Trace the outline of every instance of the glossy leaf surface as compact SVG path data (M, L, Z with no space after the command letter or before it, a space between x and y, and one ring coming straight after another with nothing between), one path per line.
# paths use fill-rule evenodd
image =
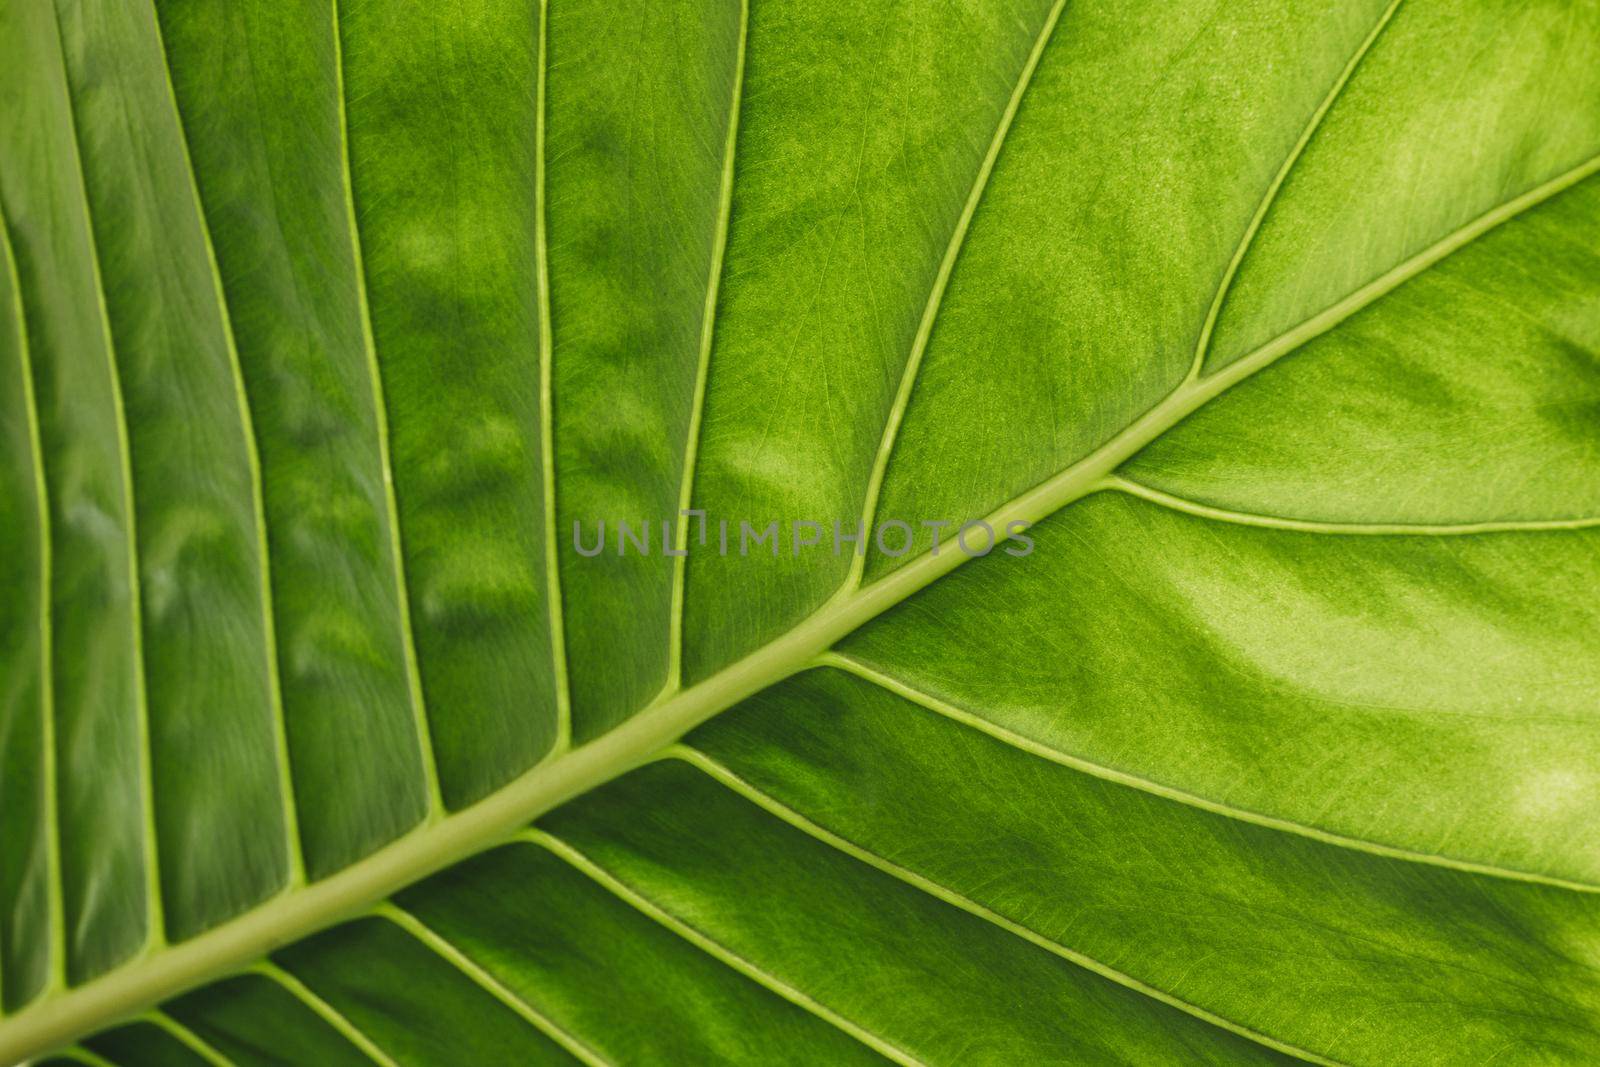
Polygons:
M1600 1058L1600 6L1594 0L1128 3L799 0L239 0L0 0L0 1060L106 1064L1154 1063L1586 1064Z

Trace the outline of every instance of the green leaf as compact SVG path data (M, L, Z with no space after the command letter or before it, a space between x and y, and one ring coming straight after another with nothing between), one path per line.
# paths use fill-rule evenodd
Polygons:
M806 0L238 0L0 0L0 1060L82 1064L897 1063L1589 1063L1600 1059L1600 49L1597 0L1123 3Z

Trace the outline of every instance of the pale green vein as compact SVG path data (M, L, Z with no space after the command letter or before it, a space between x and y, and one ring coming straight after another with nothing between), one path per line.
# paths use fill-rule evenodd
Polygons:
M553 365L554 359L549 280L546 191L548 32L549 0L540 0L538 38L537 106L535 140L534 249L536 262L539 347L539 395L545 575L557 718L552 756L558 755L570 747L571 729L570 692L556 533L556 486L554 444Z
M1200 332L1188 377L1191 381L1201 374L1220 312L1236 276L1280 190L1356 71L1393 17L1402 0L1390 0L1375 25L1358 47L1309 120L1272 180L1247 226L1219 283Z
M1265 1046L1319 1064L1334 1064L1331 1060L1235 1022L1117 970L1032 930L921 874L901 866L830 831L767 794L703 752L681 744L670 747L663 755L694 766L727 788L803 833L880 871L1103 978L1221 1028Z
M1310 533L1349 536L1458 536L1489 533L1581 530L1600 526L1600 517L1534 520L1501 520L1435 524L1314 521L1218 508L1162 491L1120 476L1106 479L1105 488L1131 495L1172 510L1220 522L1261 528Z
M1245 356L1219 370L1186 383L1205 402L1329 330L1491 230L1600 172L1600 156L1596 156L1481 214L1427 248L1414 255L1322 311Z
M338 0L330 0L336 101L340 139L341 178L364 352L371 384L390 553L392 558L406 677L428 801L428 822L443 817L445 807L422 685L414 635L401 529L393 473L389 418L372 322L363 248L356 211L350 153L343 56Z
M152 761L152 749L145 668L141 578L130 438L126 410L107 302L75 104L73 100L59 9L52 9L66 97L78 191L85 224L88 256L106 357L118 451L126 538L131 657L133 674L135 754L138 769L143 836L144 894L147 951L166 945L164 906L161 893Z
M1542 874L1393 846L1328 831L1315 826L1245 809L1081 758L997 724L979 714L945 701L852 657L830 651L816 658L817 666L840 669L929 711L982 733L1010 747L1067 768L1107 781L1224 817L1314 840L1320 843L1379 856L1508 880L1538 884L1581 893L1600 893L1600 886Z
M926 1067L917 1058L847 1018L679 919L636 891L567 842L544 831L532 830L519 836L520 840L543 849L558 857L627 904L748 979L819 1018L892 1061L910 1067Z
M637 714L609 732L536 767L485 798L380 849L331 876L271 900L186 941L50 999L34 1003L0 1025L0 1061L23 1058L74 1039L79 1033L241 968L275 948L350 917L401 888L466 857L514 838L529 820L648 761L690 730L741 700L809 666L836 641L965 563L965 553L922 554L878 581L830 601L780 637L714 675ZM1185 383L1100 447L985 517L998 532L1014 521L1035 523L1105 485L1107 476L1151 441L1215 397L1337 325L1476 238L1600 171L1600 155L1485 213L1313 317L1214 374Z
M738 128L741 110L748 36L749 0L741 0L739 33L724 148L717 220L712 242L710 267L703 310L697 366L686 437L674 537L675 551L685 554L674 559L669 620L668 651L668 676L662 693L671 694L681 689L684 606L687 566L687 511L691 508L695 469L697 462L718 301L730 223Z
M65 988L67 947L57 786L53 657L53 548L49 493L46 480L42 440L21 281L7 221L0 206L0 251L12 290L24 408L37 510L37 535L39 544L40 744L40 780L42 829L45 869L49 967L44 994Z
M237 1067L232 1060L223 1054L189 1028L162 1010L155 1010L145 1014L144 1019L164 1031L213 1067Z
M974 217L987 190L989 181L1018 111L1065 6L1065 0L1056 0L1046 17L995 130L948 243L931 288L875 454L863 502L859 529L864 543L875 517L888 465L921 368L923 358L940 312L945 292ZM864 576L867 552L852 553L851 566L840 594L847 595L859 587Z
M82 1046L74 1046L61 1051L60 1055L77 1060L88 1067L120 1067L116 1063Z
M544 1035L581 1061L594 1067L610 1067L607 1060L500 982L447 939L437 933L410 913L387 901L373 910L374 914L391 922L414 938Z
M396 1063L370 1038L341 1013L293 974L269 961L263 961L254 968L254 972L277 984L334 1029L379 1067L399 1067Z
M147 5L153 38L158 51L179 151L184 161L190 193L214 295L235 396L250 483L251 506L258 561L257 574L272 737L284 827L283 831L290 885L304 884L306 877L294 785L290 765L286 718L281 691L264 490L259 448L229 307L190 149L154 0Z

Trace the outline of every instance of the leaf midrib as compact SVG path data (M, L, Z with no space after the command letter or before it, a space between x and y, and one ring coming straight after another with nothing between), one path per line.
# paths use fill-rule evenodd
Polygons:
M833 597L788 633L701 682L649 706L612 731L533 768L496 793L437 822L424 825L327 879L284 892L261 906L184 942L141 954L123 966L59 996L41 998L0 1025L0 1061L11 1062L57 1046L209 981L244 970L271 951L362 913L400 889L472 855L513 839L527 823L557 806L651 761L687 732L748 697L816 664L835 642L965 563L964 553L924 554L868 586ZM1112 487L1111 473L1140 449L1211 400L1329 330L1488 231L1600 172L1598 155L1483 214L1290 331L1207 377L1185 380L1149 411L1088 455L989 514L986 521L1002 532L1014 521L1036 523L1094 491Z

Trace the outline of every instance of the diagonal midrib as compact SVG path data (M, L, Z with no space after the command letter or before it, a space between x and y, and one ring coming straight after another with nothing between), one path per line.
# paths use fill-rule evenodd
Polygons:
M243 970L270 950L357 915L397 890L469 856L513 838L532 818L652 760L689 730L745 698L808 667L836 641L966 562L964 553L947 552L935 557L926 553L850 596L832 599L788 633L694 686L646 707L621 726L522 775L493 795L403 837L332 876L278 897L207 932L101 976L58 997L39 1000L0 1024L0 1062L22 1059L57 1046L205 982ZM1088 455L995 510L986 519L999 531L1012 521L1037 522L1107 484L1108 475L1141 448L1211 400L1334 327L1488 231L1600 172L1598 155L1483 214L1306 321L1209 376L1185 382L1129 426Z

